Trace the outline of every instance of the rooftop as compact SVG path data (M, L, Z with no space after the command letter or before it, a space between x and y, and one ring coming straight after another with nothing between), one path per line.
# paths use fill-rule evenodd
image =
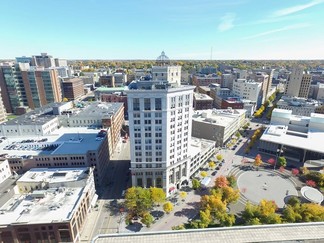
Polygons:
M97 92L112 92L110 93L117 92L121 92L125 90L127 86L123 87L100 87L95 90Z
M55 132L55 134L40 137L35 135L36 136L31 136L11 137L4 140L0 144L0 149L2 152L2 156L9 158L26 158L29 156L54 155L65 154L83 154L90 150L97 150L101 144L102 138L98 137L100 130L94 129L89 129L84 127L66 128L62 127Z
M0 208L0 225L4 225L16 223L39 223L37 224L65 221L71 219L73 212L77 206L84 190L84 186L68 187L56 187L56 178L60 177L59 174L65 174L69 176L74 175L74 180L83 180L88 177L89 168L51 169L41 168L43 169L32 169L30 173L26 173L20 180L33 180L34 175L36 179L44 178L50 182L48 190L41 190L22 195L15 194L11 199Z
M323 153L324 149L324 144L322 143L324 135L324 132L312 132L310 129L307 134L304 135L300 133L294 132L288 132L288 127L281 125L269 125L261 137L260 140L293 147L302 149L306 149L308 151L312 151L316 152Z
M223 126L225 127L227 126L234 121L240 116L247 111L243 109L224 109L226 110L218 109L207 109L209 110L204 110L196 111L193 115L193 121L203 122L208 123L212 123L219 126Z
M321 102L316 100L303 98L299 97L282 96L280 100L279 100L277 104L280 108L280 105L286 105L298 107L317 106L321 105Z
M324 222L318 222L316 223L282 224L270 225L239 226L231 227L212 228L204 229L194 229L173 231L137 233L123 234L99 235L92 240L92 243L119 243L130 242L135 243L162 242L173 243L183 242L192 243L198 243L220 242L224 243L263 242L301 242L308 243L323 242L324 236Z
M214 146L216 142L209 140L193 137L191 137L191 140L189 144L189 150L188 150L192 158L199 153L204 154L205 151L211 147L209 146Z
M194 98L197 100L208 100L213 101L213 99L209 96L208 95L194 92Z
M79 108L75 109L78 112L73 113L71 117L100 117L109 118L115 114L124 104L122 103L115 103L97 102L93 102L88 105L87 105L83 108L81 102Z

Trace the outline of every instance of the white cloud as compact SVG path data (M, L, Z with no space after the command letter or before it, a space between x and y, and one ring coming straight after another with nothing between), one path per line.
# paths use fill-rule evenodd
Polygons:
M253 35L242 38L242 40L253 39L264 36L270 35L276 33L285 31L290 30L299 29L304 28L309 26L309 24L297 24L295 25L291 25L276 29L268 31L263 32L258 34Z
M314 6L320 4L324 2L324 0L314 0L306 4L293 6L288 8L281 9L274 12L273 12L272 16L275 17L279 17L284 16L298 12L303 10Z
M233 28L234 26L234 24L233 23L236 17L235 13L226 13L221 19L221 21L219 25L218 26L218 30L221 31L225 31Z

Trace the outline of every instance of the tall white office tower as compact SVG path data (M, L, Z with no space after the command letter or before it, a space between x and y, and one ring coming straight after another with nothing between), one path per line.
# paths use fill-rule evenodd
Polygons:
M131 163L132 185L144 187L158 187L163 188L168 195L174 190L181 187L181 185L189 179L190 158L188 151L191 136L193 91L193 86L176 87L165 81L142 80L130 84L127 92L131 151Z

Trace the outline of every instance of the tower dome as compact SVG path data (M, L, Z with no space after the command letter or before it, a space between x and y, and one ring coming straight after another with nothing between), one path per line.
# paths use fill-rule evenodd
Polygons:
M170 64L170 59L166 56L164 51L162 51L161 55L157 57L156 62L159 66L160 65Z

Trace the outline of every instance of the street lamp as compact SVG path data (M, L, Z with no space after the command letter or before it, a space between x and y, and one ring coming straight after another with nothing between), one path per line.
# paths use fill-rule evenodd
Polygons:
M276 151L276 158L275 162L274 169L275 170L277 164L278 158L279 156L280 158L280 154L284 151L282 149L283 145L282 144L279 150L279 147Z

